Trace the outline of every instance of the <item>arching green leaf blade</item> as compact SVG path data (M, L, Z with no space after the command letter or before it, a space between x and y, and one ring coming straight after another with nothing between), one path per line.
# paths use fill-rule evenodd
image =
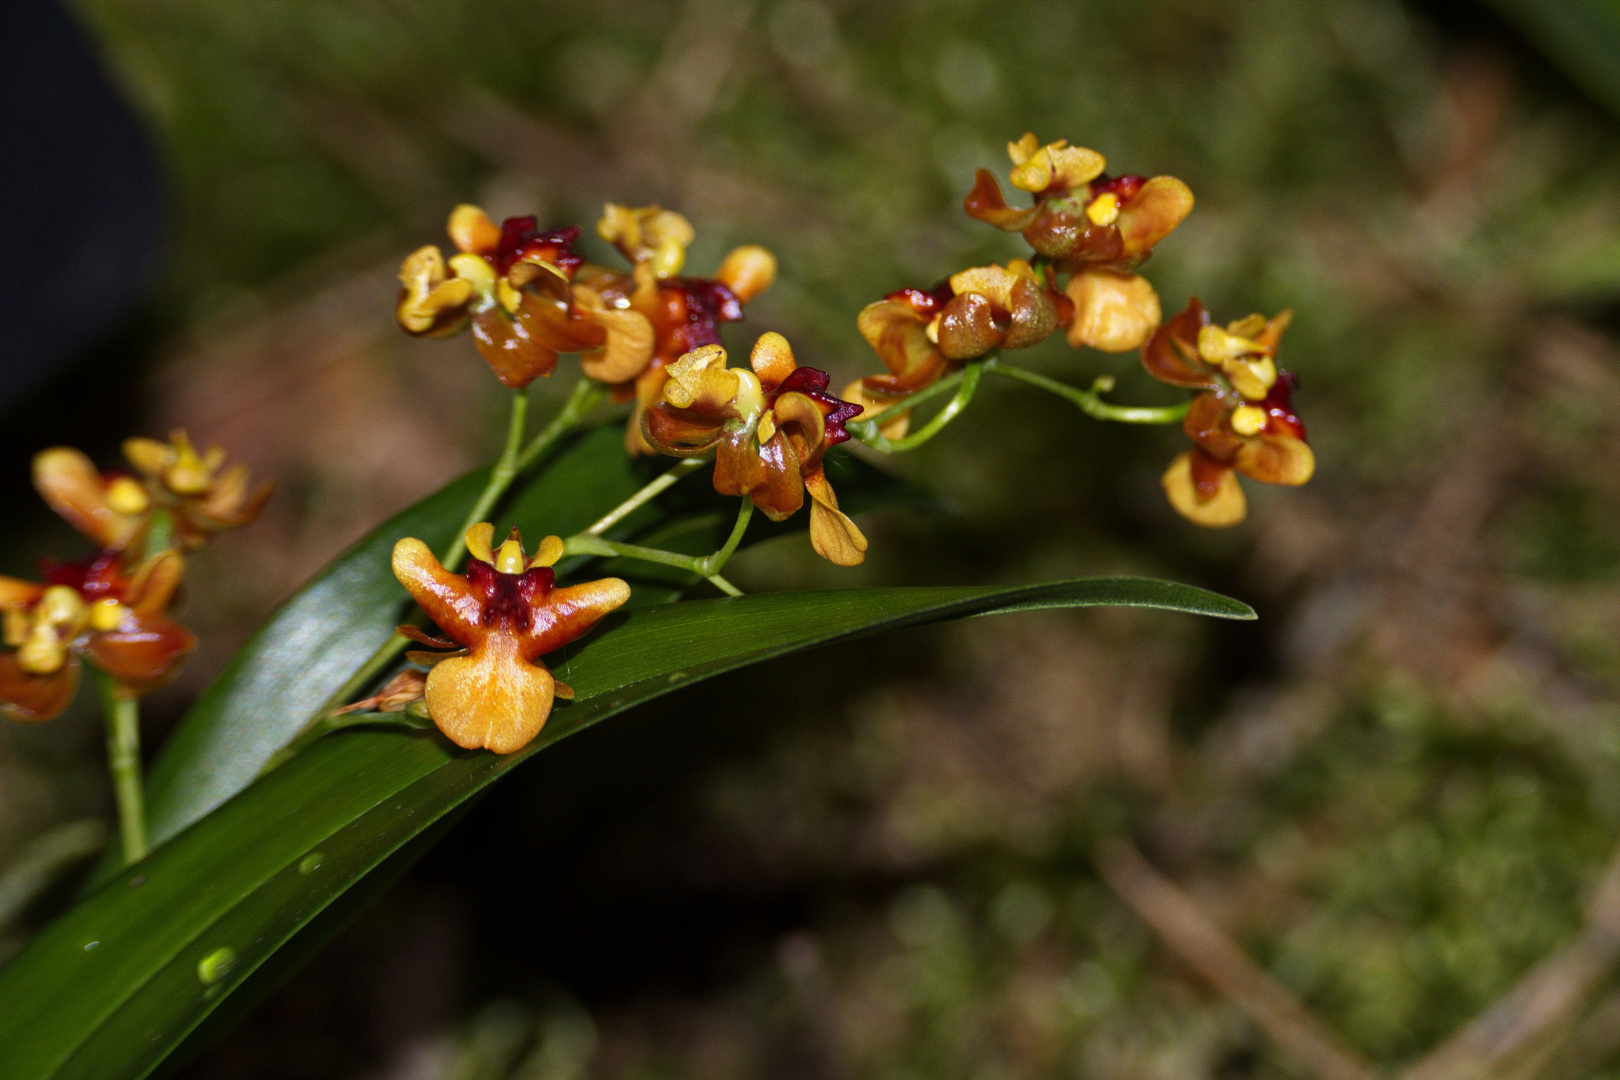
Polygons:
M45 929L0 974L0 1075L12 1080L130 1080L149 1074L224 997L345 891L528 756L618 712L720 672L834 641L950 619L1039 608L1122 604L1249 619L1253 611L1236 601L1187 586L1142 579L1091 579L1021 587L880 588L780 594L663 605L630 612L554 661L559 675L575 686L580 698L557 711L541 738L521 753L505 757L457 750L432 733L384 727L358 728L330 736L228 800Z

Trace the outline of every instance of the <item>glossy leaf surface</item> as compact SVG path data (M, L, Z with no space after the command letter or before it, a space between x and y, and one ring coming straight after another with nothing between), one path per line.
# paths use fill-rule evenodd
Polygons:
M541 737L523 752L505 757L457 750L434 733L378 725L335 733L245 789L153 853L143 864L119 874L41 933L0 974L0 1075L12 1080L137 1078L147 1075L229 994L306 924L376 868L532 753L636 704L721 672L824 643L948 619L1036 608L1129 605L1252 619L1246 605L1196 588L1143 579L1093 579L1023 587L880 588L775 594L652 606L611 618L602 630L551 659L559 676L575 686L579 699L558 709Z

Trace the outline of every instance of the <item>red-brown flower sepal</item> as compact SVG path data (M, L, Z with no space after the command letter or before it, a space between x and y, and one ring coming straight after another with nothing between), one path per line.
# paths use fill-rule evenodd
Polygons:
M114 678L121 693L134 696L149 692L175 674L184 655L195 646L195 637L165 614L183 575L183 557L171 550L152 556L126 575L114 550L82 562L48 567L44 583L0 577L0 613L7 652L0 653L0 711L17 720L42 721L56 717L70 704L77 686L82 656Z
M629 585L614 577L558 589L551 567L564 551L561 539L548 536L533 559L526 557L515 528L498 550L491 550L494 526L481 522L467 531L468 565L464 575L446 570L423 542L413 538L400 539L393 552L393 572L414 599L462 651L435 658L424 687L429 716L449 740L466 749L484 748L500 754L516 752L540 733L560 688L540 658L581 636L630 597Z

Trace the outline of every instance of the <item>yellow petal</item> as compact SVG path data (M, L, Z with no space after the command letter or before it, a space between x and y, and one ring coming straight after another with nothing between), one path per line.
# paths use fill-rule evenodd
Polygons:
M1208 500L1201 499L1192 478L1190 452L1184 452L1176 457L1161 478L1161 484L1173 508L1186 519L1204 527L1219 528L1233 526L1243 521L1246 515L1246 499L1235 474L1230 470L1223 470L1216 494Z
M460 252L483 255L494 251L498 247L501 231L483 209L473 204L460 204L453 209L448 219L447 230L452 242Z
M470 527L465 534L465 544L470 556L486 563L493 563L492 543L494 534L494 524L487 522L480 522Z
M839 510L835 494L823 473L818 471L805 478L805 486L811 497L810 534L813 548L817 554L836 565L848 567L858 565L864 561L868 542L854 522Z
M746 303L768 289L773 283L777 273L777 260L769 250L759 245L744 245L733 249L724 259L715 275L715 279L728 287L741 302Z
M548 535L541 542L538 550L529 563L529 567L549 567L555 565L565 552L565 542L557 535Z

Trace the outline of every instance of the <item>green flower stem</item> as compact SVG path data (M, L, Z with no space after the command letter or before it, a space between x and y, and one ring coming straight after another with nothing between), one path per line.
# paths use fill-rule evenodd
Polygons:
M168 509L158 508L153 512L148 525L144 542L144 554L148 557L155 555L168 549L174 545L173 528L173 517Z
M441 559L446 568L456 570L466 554L465 535L472 525L484 520L517 476L549 450L593 411L606 398L606 387L582 377L576 384L563 408L526 446L523 442L528 406L527 390L514 391L506 440L502 455L492 467L488 482ZM396 632L388 638L321 707L306 726L306 731L354 696L398 658L411 642ZM301 745L296 738L293 745Z
M576 427L608 397L608 387L583 377L576 384L561 410L522 450L517 456L514 474L523 472L558 443L567 433ZM473 518L469 525L477 522L483 518Z
M705 578L730 596L741 596L742 592L718 573L735 552L745 533L754 509L752 501L745 498L740 501L738 515L731 534L721 548L707 556L691 556L659 549L607 540L589 532L578 534L565 540L565 554L605 557L623 557L687 570Z
M99 691L107 727L107 746L109 770L113 780L118 809L120 833L125 866L143 860L149 849L146 829L140 745L138 699L124 692L110 675L91 667Z
M485 487L440 559L441 563L449 570L457 567L466 553L465 534L473 525L485 520L494 504L505 492L517 474L527 421L528 395L526 388L512 392L507 435L502 454L492 468Z
M984 370L997 370L997 360L993 355L982 360L971 362L960 372L960 382L952 399L920 429L903 437L891 440L882 434L876 420L860 422L860 429L855 435L866 445L883 453L897 453L912 450L934 437L960 413L973 398ZM924 396L920 394L904 403L908 408ZM858 425L850 425L852 430Z
M895 403L871 416L852 422L847 426L852 430L869 426L874 430L883 423L903 413L911 410L921 403L954 389L963 379L963 372L960 371L942 378L926 388ZM993 359L985 362L993 364Z
M702 467L707 461L702 458L690 458L680 462L652 481L590 526L582 535L598 536L653 498L687 475Z
M1088 392L1036 373L1010 366L1000 365L991 370L1001 376L1028 384L1055 394L1071 402L1088 415L1100 420L1142 424L1165 424L1178 423L1187 415L1191 401L1172 406L1156 407L1137 407L1116 405L1102 401L1099 395L1114 389L1114 378L1109 375L1098 376Z

